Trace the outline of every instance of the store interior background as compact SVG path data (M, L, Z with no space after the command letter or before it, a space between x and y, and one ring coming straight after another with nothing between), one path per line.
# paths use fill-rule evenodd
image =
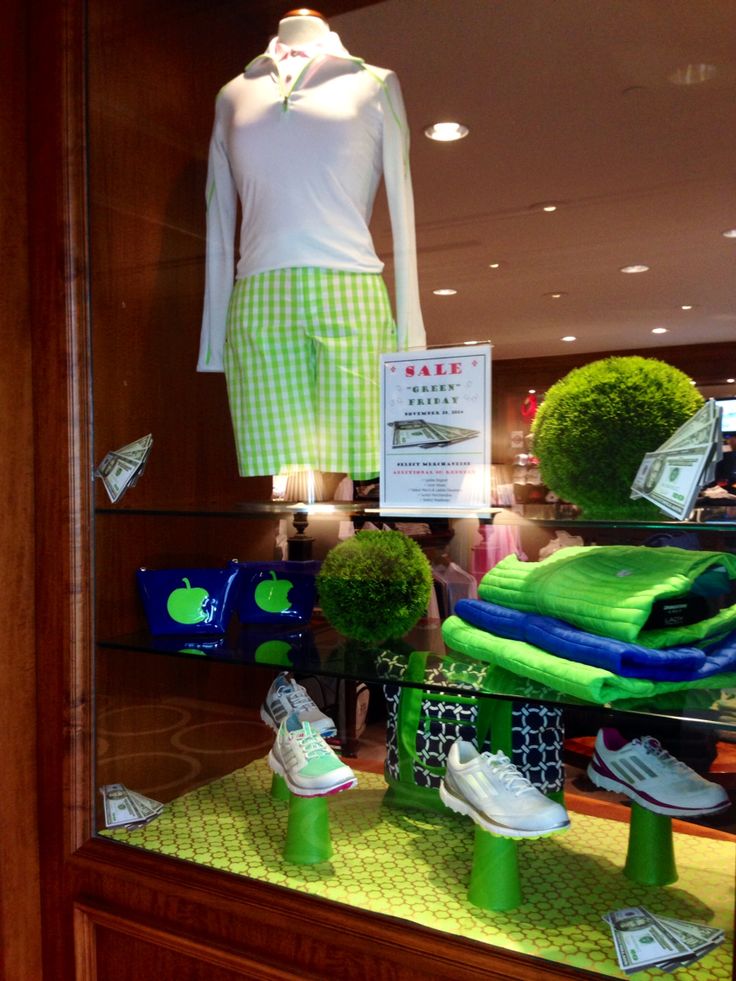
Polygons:
M390 0L380 4L325 3L320 8L351 52L398 73L410 123L421 298L430 345L490 339L493 345L493 454L499 464L512 460L509 432L522 427L521 406L531 387L540 394L572 367L610 352L659 356L689 373L705 397L736 394L736 331L735 242L721 233L736 226L735 191L736 129L731 123L736 83L736 8L731 4L656 0L497 0ZM285 5L266 2L251 17L243 1L163 0L155 6L98 0L89 7L89 183L95 463L109 451L151 431L155 444L144 477L122 502L123 508L222 508L270 498L271 478L238 478L223 376L195 373L203 286L205 172L215 94L273 35ZM270 678L267 670L106 653L97 660L100 783L114 778L163 799L244 762L261 743L239 750L243 706L255 711ZM98 638L122 635L145 625L132 574L139 565L219 565L234 557L268 560L273 555L274 521L174 514L115 516L99 512L95 520ZM197 774L162 733L146 734L147 705L166 706L174 713L196 709L195 726L231 714L218 751L202 746ZM469 126L469 137L454 144L433 143L422 135L425 125L450 118ZM379 197L372 228L391 285L391 237L387 211ZM713 65L715 76L700 84L675 84L669 76L688 65ZM649 272L626 276L621 266L647 263ZM433 295L440 288L458 290L454 296ZM97 507L109 503L98 486Z

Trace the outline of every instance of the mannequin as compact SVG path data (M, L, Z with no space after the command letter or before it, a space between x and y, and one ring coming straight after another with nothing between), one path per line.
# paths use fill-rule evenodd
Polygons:
M378 374L380 353L424 345L425 337L418 295L413 205L408 160L408 130L399 83L392 71L371 66L348 53L320 13L304 8L285 13L266 52L254 59L217 94L207 182L207 253L205 299L198 371L225 371L241 476L255 476L305 470L343 472L360 481L378 474L379 438ZM385 182L393 233L396 286L396 323L381 274L383 265L376 254L368 227L373 202L381 177ZM233 248L238 200L243 210L237 261Z

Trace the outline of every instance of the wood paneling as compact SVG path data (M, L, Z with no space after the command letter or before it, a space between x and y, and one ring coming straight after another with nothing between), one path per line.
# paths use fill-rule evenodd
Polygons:
M3 179L0 183L0 239L3 244L3 287L0 291L0 317L3 333L3 356L0 362L0 458L0 496L3 506L0 540L0 576L6 595L5 637L0 668L0 703L3 713L3 764L0 768L0 798L4 803L0 858L0 976L7 981L19 981L40 976L40 901L36 827L32 818L36 810L35 671L34 654L33 429L28 274L28 243L24 218L27 198L26 97L26 7L20 0L13 0L4 7L4 23L0 45L0 84L5 96L0 122L0 156Z
M243 966L261 962L293 979L318 978L331 981L414 981L418 975L427 981L497 981L513 977L521 981L573 979L589 975L560 963L532 961L511 951L503 951L380 916L312 898L307 901L299 893L230 876L216 876L192 866L134 851L125 859L118 850L96 840L83 848L75 860L73 873L97 908L111 913L119 923L128 919L149 925L152 933L174 933L197 945L239 953ZM87 950L95 944L89 940L89 925L82 925L81 943ZM109 981L108 977L91 975L94 981ZM144 981L162 976L143 973Z

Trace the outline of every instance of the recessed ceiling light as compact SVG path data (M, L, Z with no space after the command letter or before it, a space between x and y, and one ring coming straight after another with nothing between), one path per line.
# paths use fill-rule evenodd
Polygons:
M532 388L528 389L528 394L536 394L536 389Z
M730 384L736 382L736 378L727 378L726 381Z
M468 135L469 131L467 127L460 123L452 121L453 122L442 122L436 123L425 128L424 133L430 139L440 142L450 142L459 140Z
M722 231L723 238L724 237L732 239L736 239L736 228L732 228Z
M556 299L558 299L568 295L565 291L556 291L554 292L550 292L543 294L544 296Z
M501 262L496 261L496 262L489 263L489 268L494 269L499 269L501 265Z
M710 80L717 74L717 66L705 63L693 63L684 65L679 67L668 76L668 80L672 83L678 85L694 85L701 84Z
M664 327L654 327L651 332L655 334L660 334L667 333L668 329Z
M446 296L455 295L457 292L457 290L450 288L442 288L433 290L433 294L439 296Z
M684 304L680 306L683 311L689 311L693 309L695 305L688 304Z
M633 274L642 273L647 271L651 268L649 266L642 264L630 264L620 268L620 272L628 274Z
M577 340L576 336L571 335L567 335L560 338L564 342L572 342Z

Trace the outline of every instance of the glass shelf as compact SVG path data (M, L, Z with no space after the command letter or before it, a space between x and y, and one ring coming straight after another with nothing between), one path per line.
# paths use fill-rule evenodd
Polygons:
M471 518L500 525L523 524L547 528L585 528L680 531L736 531L736 507L718 504L696 508L691 521L678 521L666 518L643 521L620 519L596 520L569 513L559 505L524 505L473 510L438 510L434 512L425 508L380 508L376 501L356 502L319 502L315 503L272 501L236 502L231 505L191 503L169 504L157 503L138 506L98 506L95 510L96 515L240 518L277 517L305 514L311 519L344 519L355 517L396 519L403 517L418 521L436 518Z
M419 626L403 639L371 649L344 638L321 620L308 625L291 629L247 626L231 631L224 637L153 636L145 631L98 641L101 649L134 651L186 660L288 669L298 676L314 675L352 680L379 685L393 684L449 694L530 701L575 707L602 713L614 712L618 715L654 715L679 722L688 721L736 732L736 689L721 689L716 675L708 688L687 688L646 698L626 698L603 704L568 695L495 666L446 650L439 626Z

